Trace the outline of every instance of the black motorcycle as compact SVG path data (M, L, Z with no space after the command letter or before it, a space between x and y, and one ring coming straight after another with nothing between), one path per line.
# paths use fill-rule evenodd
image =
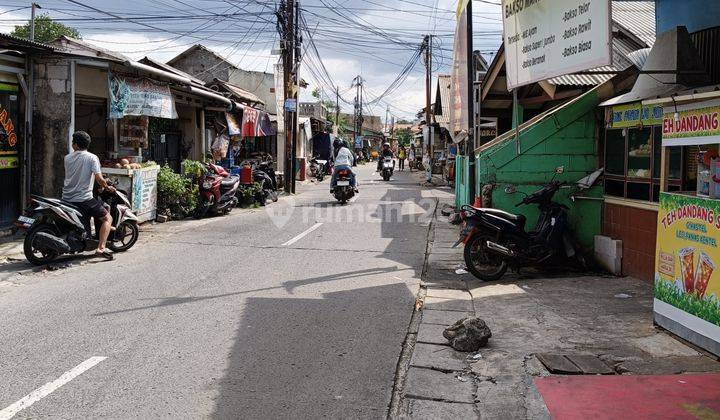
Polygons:
M319 183L323 181L327 171L327 165L328 161L319 159L317 157L313 157L310 161L309 170L310 168L310 176L316 179Z
M98 245L97 233L99 229L99 223L95 223L95 233L93 234L89 218L84 217L80 210L71 203L59 199L34 196L30 199L33 205L24 216L19 216L16 226L21 229L27 229L24 241L24 253L29 262L35 265L47 265L63 254L76 254L95 250ZM132 207L127 196L123 191L118 190L113 193L101 191L99 195L113 219L114 230L110 233L107 244L108 248L115 252L127 251L135 244L139 236L138 219L131 209Z
M480 280L491 281L500 279L509 267L518 272L521 267L541 265L556 257L574 258L577 253L568 228L568 206L551 201L563 184L557 181L552 181L541 189L525 197L515 206L534 204L539 207L540 213L537 224L532 231L525 231L526 219L525 215L513 214L497 209L462 206L460 214L464 225L455 246L462 242L465 244L464 258L468 271ZM508 187L505 193L515 193L514 188Z
M332 192L334 196L341 204L345 204L354 197L355 191L351 184L351 179L352 173L350 169L338 169L336 176L336 185Z
M259 183L262 187L262 188L257 198L257 200L261 206L265 205L268 199L274 202L278 201L277 179L273 167L272 162L268 161L262 161L257 163L253 169L253 179L255 183Z

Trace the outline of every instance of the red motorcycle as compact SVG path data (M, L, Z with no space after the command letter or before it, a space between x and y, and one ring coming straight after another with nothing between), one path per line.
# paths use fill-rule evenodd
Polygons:
M236 194L240 184L240 178L236 176L231 176L223 167L213 164L208 164L205 168L204 173L199 182L199 198L194 217L199 220L209 214L216 215L223 214L227 214L239 203Z

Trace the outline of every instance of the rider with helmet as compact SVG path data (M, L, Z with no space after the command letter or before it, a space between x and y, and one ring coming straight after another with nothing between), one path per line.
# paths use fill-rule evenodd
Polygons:
M382 164L385 158L388 157L392 159L394 158L394 154L391 149L390 147L390 143L386 142L385 142L382 147L378 160L377 170L380 171L382 168ZM395 163L393 159L393 168Z
M348 170L350 173L350 177L351 185L356 193L358 192L357 185L356 176L351 168L355 159L353 154L348 147L348 143L339 139L336 139L333 144L334 150L334 168L331 180L331 188L330 192L333 193L337 183L337 172L340 170Z

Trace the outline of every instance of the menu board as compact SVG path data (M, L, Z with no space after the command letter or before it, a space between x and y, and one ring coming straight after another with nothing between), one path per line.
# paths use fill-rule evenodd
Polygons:
M675 322L693 332L687 339L694 341L693 337L701 337L701 342L695 343L712 351L720 350L720 266L720 250L717 246L720 242L720 200L666 193L662 193L660 199L657 233L655 283L655 313Z
M149 119L145 116L126 116L120 120L119 131L119 142L121 147L131 148L135 149L140 148L148 148L148 135Z
M132 181L132 209L139 218L147 220L151 220L155 218L157 198L157 177L159 169L157 166L134 171Z
M512 90L517 87L558 76L612 64L611 46L610 0L503 0L502 4L508 90Z

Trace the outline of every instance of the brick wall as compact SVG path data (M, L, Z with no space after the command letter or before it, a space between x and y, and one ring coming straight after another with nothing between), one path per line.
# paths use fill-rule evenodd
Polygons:
M623 240L623 253L622 266L623 274L635 277L648 282L653 282L654 272L657 226L657 211L649 210L614 204L605 203L603 209L603 234L614 239Z

